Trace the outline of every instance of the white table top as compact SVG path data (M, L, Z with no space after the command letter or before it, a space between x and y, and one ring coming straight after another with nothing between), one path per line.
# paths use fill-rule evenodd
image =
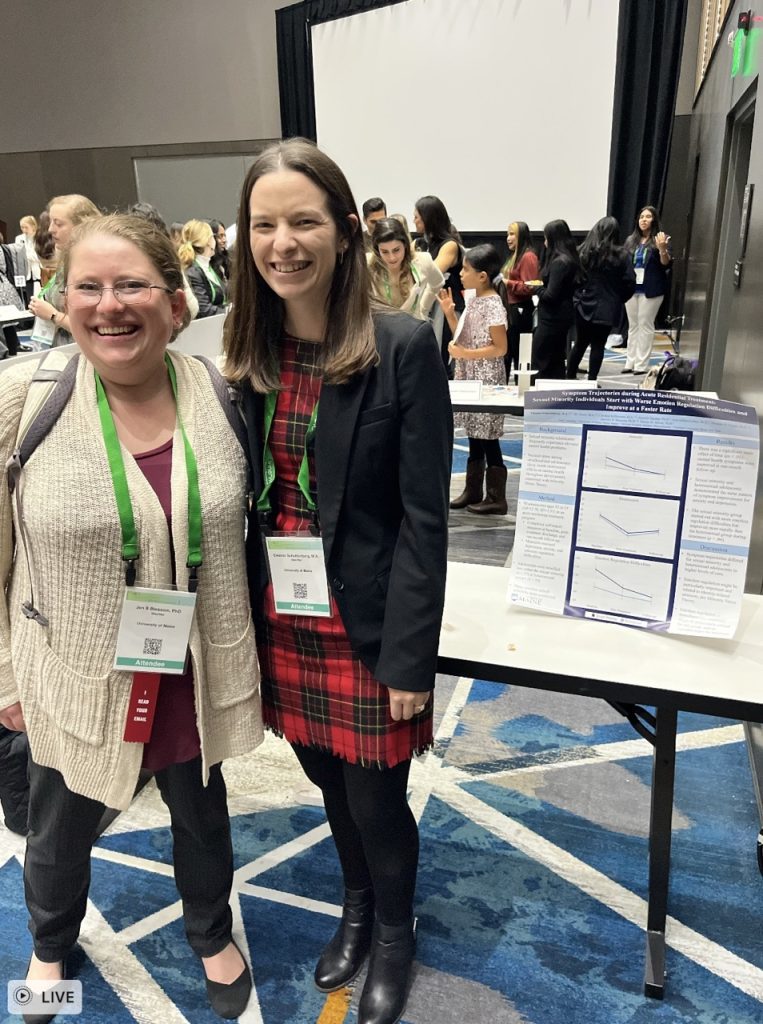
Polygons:
M763 721L763 597L746 594L735 640L715 640L663 634L618 625L539 613L507 604L509 569L490 566L449 562L439 657L451 661L440 665L440 671L480 675L478 666L483 666L483 678L553 690L583 693L634 703L667 704L684 709Z
M484 385L482 391L482 397L478 399L451 397L453 411L473 411L497 413L503 412L512 415L524 415L524 396L520 396L516 393L516 389L509 386L496 386Z

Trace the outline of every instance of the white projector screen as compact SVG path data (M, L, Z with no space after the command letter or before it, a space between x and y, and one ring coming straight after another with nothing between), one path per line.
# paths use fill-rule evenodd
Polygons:
M314 26L311 30L318 144L338 162L347 176L359 205L370 196L382 196L390 213L403 212L411 223L415 200L425 193L442 198L454 223L461 231L486 232L503 230L509 221L524 220L536 231L551 219L565 218L574 231L586 230L606 212L617 44L618 0L412 0Z

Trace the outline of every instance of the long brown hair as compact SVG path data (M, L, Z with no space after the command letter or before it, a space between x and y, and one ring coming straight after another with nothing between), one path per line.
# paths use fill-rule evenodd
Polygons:
M387 298L385 288L389 281L389 271L380 253L380 245L395 242L403 243L404 254L399 273L399 289L403 304L408 297L415 282L411 268L412 256L410 239L404 226L394 217L380 219L375 225L371 238L373 256L369 266L372 286L377 297L383 301Z
M256 391L269 392L279 388L279 346L283 331L285 311L283 302L263 279L256 267L249 246L249 200L256 182L266 174L286 169L304 174L325 194L328 210L340 237L347 245L342 258L337 260L327 300L327 323L326 336L321 346L323 379L330 384L343 383L378 362L369 294L370 290L362 233L351 226L350 215L359 216L351 190L341 169L309 140L294 138L270 146L260 154L248 172L242 188L237 221L237 236L233 264L232 312L227 319L224 332L225 372L231 380L249 380Z

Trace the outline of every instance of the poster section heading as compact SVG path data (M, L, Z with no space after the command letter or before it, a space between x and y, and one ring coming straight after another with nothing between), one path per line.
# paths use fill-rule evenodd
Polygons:
M623 391L528 393L525 403L523 454L509 602L548 612L694 636L732 638L736 630L742 602L755 500L759 452L759 431L756 411L750 407L685 392Z

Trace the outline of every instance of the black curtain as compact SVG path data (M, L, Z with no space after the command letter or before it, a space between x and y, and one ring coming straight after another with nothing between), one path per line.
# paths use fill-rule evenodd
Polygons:
M649 203L660 208L664 193L675 103L680 67L687 0L620 0L617 57L608 197L608 212L619 220L626 236L632 230L639 207ZM299 135L315 140L316 133L310 25L397 3L403 0L306 0L276 11L280 99L283 138ZM584 147L576 158L585 159Z
M403 0L305 0L300 3L276 11L278 69L282 134L283 138L299 136L316 141L315 105L311 40L311 26L350 15L403 2Z
M608 210L620 223L625 237L633 231L637 214L644 205L653 205L660 210L664 196L675 104L680 69L687 0L620 0L613 125L608 196Z

